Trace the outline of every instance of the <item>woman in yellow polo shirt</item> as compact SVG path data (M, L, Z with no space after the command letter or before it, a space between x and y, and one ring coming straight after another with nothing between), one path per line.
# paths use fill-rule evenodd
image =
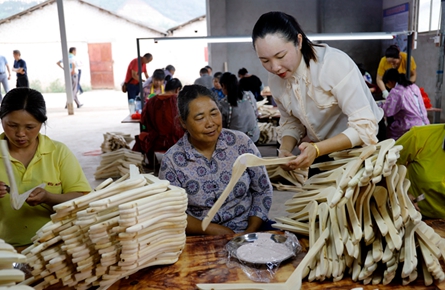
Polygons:
M408 191L416 200L419 209L424 217L431 218L445 218L445 124L431 124L433 125L417 126L413 127L406 133L402 137L397 140L396 145L402 145L403 149L400 153L400 157L398 163L407 167L407 178L411 181L411 185Z
M383 98L387 97L389 93L383 81L383 75L387 70L392 68L397 69L400 74L406 74L407 68L407 53L401 52L397 45L390 45L385 52L385 56L381 60L378 68L376 81L379 88L381 89ZM416 64L413 57L411 55L410 70L410 81L415 83L417 74L416 73Z
M8 177L4 169L0 170L0 238L15 246L23 246L31 243L31 239L40 228L49 221L52 213L52 206L80 196L91 191L91 189L78 161L74 155L65 145L39 133L42 126L47 120L45 102L41 93L35 90L27 88L17 88L8 92L3 99L0 109L0 118L4 132L0 136L0 140L7 140L14 174L18 188L20 194L25 192L40 184L45 183L45 187L36 189L32 192L24 205L18 210L12 209L7 192L9 181Z

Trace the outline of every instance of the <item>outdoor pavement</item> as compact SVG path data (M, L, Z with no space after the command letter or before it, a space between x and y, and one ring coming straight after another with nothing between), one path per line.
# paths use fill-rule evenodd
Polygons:
M100 162L100 146L103 141L103 134L107 132L121 132L133 135L133 137L139 133L139 124L120 123L129 114L126 94L119 91L111 90L92 90L79 95L80 102L84 104L79 110L76 106L74 102L74 115L69 115L65 108L66 97L66 93L51 93L43 94L46 102L48 119L46 126L42 127L41 133L46 135L55 140L62 142L68 146L78 159L91 186L93 188L100 184L103 180L94 180L94 173ZM276 216L282 216L286 215L284 204L293 194L289 192L274 191L272 207L269 215L272 219ZM260 147L263 156L276 156L276 147Z

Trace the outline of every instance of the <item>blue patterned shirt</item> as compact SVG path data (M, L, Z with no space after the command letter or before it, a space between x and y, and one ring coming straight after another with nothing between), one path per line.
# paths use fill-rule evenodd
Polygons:
M202 220L219 197L229 182L231 177L233 164L239 155L250 153L260 156L259 151L250 138L243 133L226 129L223 129L217 141L216 148L210 161L194 148L188 140L189 134L187 133L172 147L167 151L162 160L159 178L168 180L173 185L184 188L188 195L188 203L187 214L196 218ZM255 215L264 221L268 221L268 214L272 201L272 187L265 168L265 166L247 168L212 221L212 222L225 226L236 232L243 232L248 226L248 218Z

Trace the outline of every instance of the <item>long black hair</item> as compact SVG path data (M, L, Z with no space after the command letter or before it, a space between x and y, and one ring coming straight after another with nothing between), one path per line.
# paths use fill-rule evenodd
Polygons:
M242 100L243 96L243 92L240 87L238 81L237 77L233 74L229 72L225 72L227 73L223 73L220 79L220 84L226 88L227 92L227 99L229 103L232 107L236 107L238 104L238 100Z
M393 81L405 87L407 87L413 84L409 79L407 79L405 74L403 74L399 73L397 69L393 69L393 68L386 71L385 72L382 78L382 79L385 84L389 82L389 81Z
M313 47L318 45L312 43L307 37L294 17L282 12L269 12L264 14L259 18L254 27L252 33L252 41L255 49L255 43L258 38L265 38L266 35L271 34L280 34L285 39L290 42L293 42L295 46L299 46L298 39L298 35L302 34L302 42L301 51L307 67L309 67L310 60L318 61Z
M33 89L27 88L14 88L7 93L4 97L1 104L0 111L0 119L3 119L5 116L14 111L24 110L30 114L38 121L41 123L45 123L47 121L46 110L46 106L45 101L41 93Z

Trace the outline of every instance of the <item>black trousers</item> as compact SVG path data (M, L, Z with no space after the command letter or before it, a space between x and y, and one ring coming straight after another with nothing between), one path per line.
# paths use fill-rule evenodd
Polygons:
M17 88L22 87L24 87L29 88L29 84L27 75L22 75L24 76L18 76L16 82L16 86Z

